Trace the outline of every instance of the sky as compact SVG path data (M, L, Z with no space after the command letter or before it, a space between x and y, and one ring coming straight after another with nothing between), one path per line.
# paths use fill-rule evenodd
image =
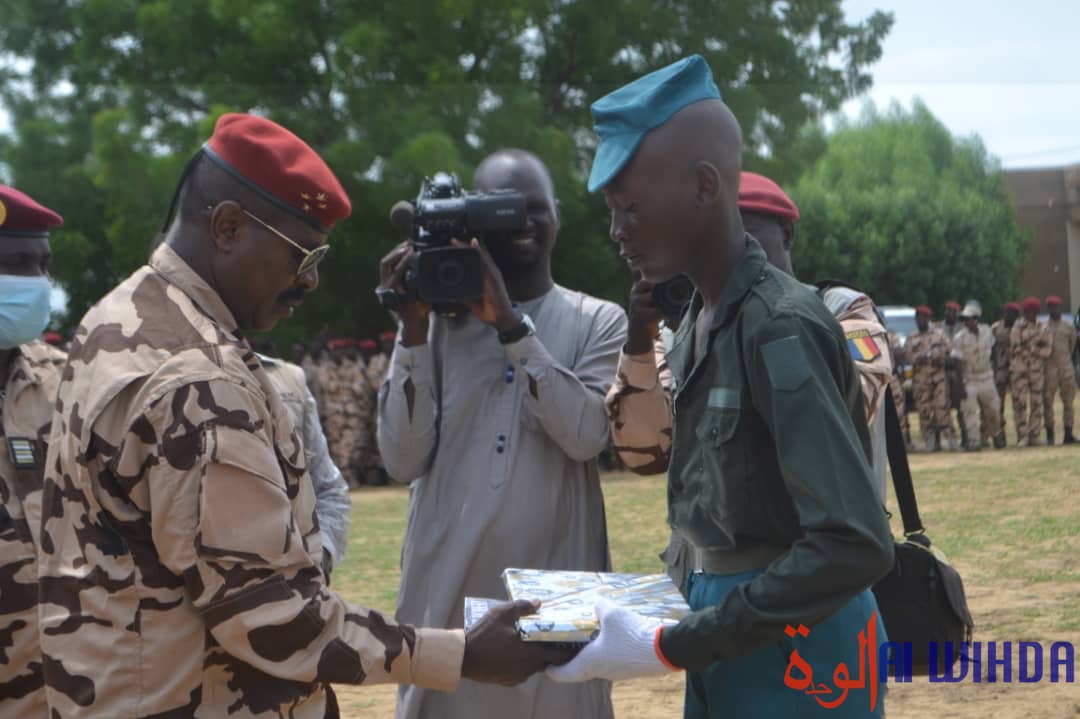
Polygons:
M895 99L908 108L916 95L956 135L978 134L1005 168L1063 165L1080 162L1080 63L1076 63L1077 30L1080 26L1080 0L842 0L848 20L862 20L877 9L893 12L896 21L884 44L882 59L871 68L875 85L865 96L847 102L842 113L856 118L867 98L882 108ZM0 106L0 133L8 128L7 115Z
M1080 1L1069 0L843 0L848 20L862 20L877 9L893 12L895 23L884 43L882 59L870 69L875 81L868 95L845 104L844 113L855 118L868 96L881 108L895 99L908 108L916 95L956 135L978 134L1005 168L1052 166L1080 163L1080 65L1077 61L1077 32L1080 27Z

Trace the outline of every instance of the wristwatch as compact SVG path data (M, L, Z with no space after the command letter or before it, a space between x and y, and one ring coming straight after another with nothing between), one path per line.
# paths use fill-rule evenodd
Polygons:
M498 339L501 344L505 345L514 343L522 339L527 336L535 334L535 326L531 318L526 314L522 314L520 322L514 327L507 331L498 333Z

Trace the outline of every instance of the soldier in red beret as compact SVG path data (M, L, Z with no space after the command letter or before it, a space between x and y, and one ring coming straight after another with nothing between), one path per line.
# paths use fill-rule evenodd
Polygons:
M1045 298L1050 318L1046 325L1046 330L1050 338L1051 352L1045 364L1046 376L1043 405L1047 442L1052 445L1054 441L1054 423L1053 404L1055 395L1060 392L1063 405L1063 444L1072 444L1076 441L1073 435L1073 402L1076 390L1076 380L1072 359L1077 343L1077 331L1075 326L1062 320L1062 299L1058 296L1053 295Z
M1004 411L1005 396L1010 384L1010 376L1009 367L1011 354L1010 349L1010 340L1011 330L1020 313L1020 305L1015 302L1008 302L1003 307L1003 318L995 322L991 327L994 338L994 343L991 354L991 361L994 371L994 380L999 399L999 415L1001 419L1001 432L1004 436L1006 432L1006 423Z
M467 637L462 631L401 626L390 616L349 603L326 585L316 503L301 438L245 334L270 329L318 286L318 263L326 255L331 227L350 214L350 201L330 168L307 143L280 125L254 115L228 114L219 118L213 135L187 166L163 231L164 239L148 262L91 308L79 325L56 402L62 427L48 451L39 560L43 665L49 709L65 717L176 715L321 718L333 713L329 683L411 683L453 692L462 677L513 684L569 654L520 643L513 623L538 607L532 602L502 605Z
M42 668L38 629L36 550L41 513L41 487L55 394L66 355L39 338L50 317L50 286L48 278L51 256L48 238L50 228L62 224L61 216L14 188L0 184L0 419L0 603L0 632L5 660L0 663L0 716L45 717L48 713L42 679Z
M1013 412L1017 427L1018 447L1042 445L1043 407L1045 380L1045 362L1051 351L1050 341L1044 324L1038 321L1038 314L1041 308L1041 301L1036 297L1026 297L1021 304L1023 316L1014 324L1010 334L1010 391L1013 397Z
M931 324L932 309L925 305L916 307L917 332L910 335L906 340L905 351L912 364L913 369L912 388L924 443L928 452L938 450L939 435L949 443L949 448L954 451L958 449L949 411L946 374L946 362L950 352L948 339L941 329Z

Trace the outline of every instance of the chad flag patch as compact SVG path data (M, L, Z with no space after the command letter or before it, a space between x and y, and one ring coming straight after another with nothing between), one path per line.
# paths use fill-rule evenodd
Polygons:
M881 355L882 351L878 344L868 330L857 330L845 333L850 353L854 361L868 362L872 361Z

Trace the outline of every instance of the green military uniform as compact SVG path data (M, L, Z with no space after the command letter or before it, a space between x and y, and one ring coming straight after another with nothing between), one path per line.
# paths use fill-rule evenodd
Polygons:
M667 358L674 378L674 431L668 489L670 524L692 542L701 577L747 577L731 586L713 607L695 606L692 580L691 605L697 611L663 634L662 651L672 663L698 673L719 661L745 657L785 640L786 625L813 627L858 600L869 610L860 619L863 629L875 606L867 588L892 567L892 536L871 479L869 439L858 378L840 325L812 291L770 265L758 242L748 236L745 250L723 292L704 355L694 363L695 325L703 301L696 295ZM770 701L770 696L750 696L735 686L726 701ZM857 625L845 628L851 649L857 651ZM790 649L784 652L771 696L782 676Z

